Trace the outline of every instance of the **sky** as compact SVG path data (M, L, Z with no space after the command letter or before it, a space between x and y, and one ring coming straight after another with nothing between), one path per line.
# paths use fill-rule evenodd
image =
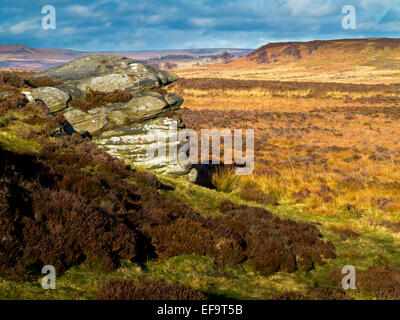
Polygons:
M109 51L150 50L200 48L256 48L270 42L321 40L344 38L389 37L400 37L400 0L394 0L205 0L115 0L111 1L21 0L1 0L0 11L0 44L26 44L32 47L70 49L82 51ZM356 29L346 29L342 28L342 8L348 4L356 9ZM42 7L51 4L55 9L55 29L43 29L42 20L47 15L42 13Z

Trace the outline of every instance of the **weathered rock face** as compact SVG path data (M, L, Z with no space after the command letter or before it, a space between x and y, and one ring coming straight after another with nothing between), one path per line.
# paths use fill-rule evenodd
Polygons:
M178 110L184 99L176 94L167 93L159 88L167 85L177 80L177 76L170 72L157 69L130 59L111 55L91 55L73 61L62 66L46 70L34 75L34 77L46 77L63 81L63 84L55 87L41 87L25 93L28 99L40 100L44 102L51 112L63 111L64 116L74 130L81 133L89 132L96 144L114 156L121 158L132 165L154 170L159 173L175 176L187 175L191 180L195 179L195 173L189 161L179 161L177 156L177 161L173 161L166 155L157 155L153 158L147 159L146 155L149 148L157 146L169 150L169 145L175 145L179 148L188 141L178 141L176 135L168 137L171 122L177 123L178 132L184 128L183 120L171 111ZM119 90L129 93L133 96L128 102L102 106L90 109L86 112L70 106L69 102L73 99L82 99L88 90L95 90L109 93ZM161 136L167 137L166 141L162 142Z
M135 93L160 87L165 86L177 80L177 76L170 72L162 70L143 64L131 59L112 55L99 55L95 54L75 60L62 66L46 70L35 75L37 77L47 77L58 80L65 81L64 85L58 86L59 89L70 93L72 97L83 97L84 92L89 89L106 92L111 92L116 89L120 89L131 93Z
M103 132L102 134L94 138L95 143L111 154L118 157L122 154L125 159L129 159L131 163L150 169L156 170L157 172L174 176L188 174L192 165L189 161L183 162L178 162L174 164L169 161L165 155L161 156L156 154L153 158L147 159L147 149L160 147L163 138L167 138L164 144L164 147L167 153L171 146L176 146L178 151L185 142L181 142L173 139L176 134L169 131L169 125L176 121L179 130L185 127L179 116L162 116L129 126L120 127L116 129Z
M32 97L36 100L40 100L44 102L51 112L55 112L63 110L66 108L68 100L70 99L70 95L67 93L59 89L51 87L41 87L33 89L30 93Z

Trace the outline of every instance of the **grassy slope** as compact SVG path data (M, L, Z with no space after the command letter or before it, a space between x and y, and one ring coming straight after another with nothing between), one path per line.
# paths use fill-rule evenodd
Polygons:
M104 281L114 277L135 279L142 278L154 279L163 278L173 282L178 282L217 296L238 299L265 299L288 290L303 290L315 282L333 287L337 286L327 277L332 269L340 269L345 265L354 265L359 270L365 270L368 266L389 264L394 262L400 258L400 253L396 249L400 244L400 237L390 232L386 228L364 226L354 217L344 215L332 218L302 213L301 207L283 204L277 207L266 207L281 217L304 221L320 223L319 227L325 238L333 241L336 245L338 257L309 272L298 271L292 274L280 273L267 277L260 276L253 272L245 265L233 268L218 268L213 261L207 257L191 256L178 256L165 261L151 261L141 266L127 261L118 269L110 273L105 273L95 266L81 265L72 268L57 279L57 290L49 291L43 290L40 285L40 279L36 282L21 282L0 280L0 299L91 299ZM173 191L164 191L166 197L173 196L203 214L218 214L217 207L221 200L230 199L236 202L251 205L257 204L243 201L236 197L177 180L161 178L165 184L175 187ZM16 151L36 151L38 146L15 136L11 127L9 131L3 129L0 135L0 145L4 148L10 148ZM337 230L347 225L357 225L362 232L359 239L342 241L338 235ZM363 298L367 297L361 292L350 292L354 298Z
M218 296L239 299L265 299L288 290L302 290L315 283L324 284L333 288L337 286L328 277L331 270L339 270L345 265L355 265L358 272L372 265L382 265L394 263L399 260L400 254L397 249L400 244L400 237L383 228L359 227L363 229L359 239L342 241L336 231L337 227L358 224L358 220L350 217L332 218L303 214L300 208L283 204L276 208L269 207L277 216L304 221L320 223L319 227L325 238L333 241L336 245L338 257L309 272L298 271L292 274L280 273L267 277L260 276L252 272L244 265L233 268L218 268L211 259L206 257L190 256L179 256L163 261L152 261L142 265L135 264L127 261L118 269L110 273L106 273L95 266L80 265L72 268L57 279L57 290L47 291L42 289L39 281L35 283L7 281L0 281L0 299L91 299L104 281L115 277L122 278L137 279L141 278L154 279L164 278L171 282L178 282L193 288ZM198 210L204 214L218 213L217 205L223 199L233 198L227 195L183 182L163 179L163 182L178 187L173 191L164 191L167 196L174 196ZM349 292L355 298L372 298L361 292ZM232 199L237 202L252 204L236 199Z
M57 290L47 292L41 288L39 279L35 282L20 282L0 280L0 299L91 299L102 283L108 279L116 277L137 279L142 278L156 279L164 278L172 282L179 282L196 289L219 296L244 299L264 299L289 290L303 290L315 282L333 287L338 287L327 277L332 270L339 270L345 265L354 265L359 272L372 265L385 265L399 261L400 253L397 249L400 244L400 235L382 227L372 227L350 213L337 215L333 217L316 215L304 212L301 205L290 205L283 203L277 207L265 207L280 217L319 223L319 228L326 239L333 240L338 257L309 272L298 271L292 274L279 273L268 277L259 276L244 265L233 268L219 268L210 258L194 256L178 256L165 261L151 261L143 265L126 262L118 269L110 273L105 273L95 266L81 265L72 268L57 279ZM178 180L164 178L160 178L165 184L176 187L172 190L163 192L165 196L177 198L204 215L219 213L217 208L221 200L229 199L235 202L253 205L258 204L246 202L234 196L197 186ZM11 124L0 129L0 144L3 148L15 151L38 151L41 147L35 142L21 138L16 134L26 125L14 120ZM337 231L348 226L358 229L361 235L358 239L341 240ZM354 298L373 298L362 292L349 292ZM17 113L15 116L20 118L30 116Z

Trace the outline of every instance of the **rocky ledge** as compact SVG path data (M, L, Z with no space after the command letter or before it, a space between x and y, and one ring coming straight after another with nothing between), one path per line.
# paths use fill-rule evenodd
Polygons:
M32 76L39 78L44 77L53 79L63 83L52 87L39 87L28 92L24 92L28 99L43 101L51 113L62 112L69 125L71 130L91 135L94 143L114 156L124 160L131 165L176 177L182 175L194 181L196 173L189 161L183 162L178 160L182 158L177 154L177 161L172 161L165 156L158 156L152 159L147 159L146 153L149 148L165 148L169 150L169 144L178 145L178 150L188 141L180 141L169 138L164 142L160 142L160 135L168 136L169 124L177 122L178 131L183 129L184 125L180 117L173 112L179 108L183 102L183 98L178 95L166 92L163 87L177 80L177 76L170 72L162 70L143 64L131 59L112 55L93 55L80 58L59 67L48 69ZM111 94L117 90L128 96L127 102L113 103L84 109L75 107L74 101L83 101L88 93L99 92Z

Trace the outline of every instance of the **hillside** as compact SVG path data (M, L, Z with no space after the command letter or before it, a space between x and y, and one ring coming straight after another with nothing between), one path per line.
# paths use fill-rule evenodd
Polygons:
M242 63L271 64L275 64L298 63L299 65L312 66L322 65L326 66L333 65L337 66L341 64L373 66L385 69L392 69L400 67L400 39L344 39L342 40L297 42L271 43L261 47L242 59L240 59Z
M7 44L5 45L0 45L0 68L7 69L20 69L41 70L52 67L58 66L77 58L88 55L93 54L93 52L83 52L71 50L40 48L33 48L23 44ZM214 49L209 49L156 50L138 51L121 51L115 52L101 51L95 52L101 54L112 54L138 60L151 60L156 59L164 62L171 61L189 61L207 59L221 56L224 51L228 51L233 57L242 57L252 51L251 49L238 49L220 48Z
M97 55L76 60L62 67L34 74L26 72L0 72L0 295L0 299L278 299L399 299L399 253L400 237L399 136L398 85L367 85L210 79L177 79L173 73L146 66L147 72L143 73L143 65L118 57ZM181 117L187 127L197 131L203 128L255 128L255 170L253 175L238 177L231 166L219 167L211 175L212 184L207 188L178 177L157 174L155 169L143 170L122 157L118 159L97 140L103 133L112 131L111 138L116 137L120 126L124 134L162 118ZM145 97L169 103L148 119L135 108L134 102ZM57 269L57 290L43 290L40 285L41 266L51 264ZM340 286L342 268L347 265L357 267L357 290L343 291ZM98 130L88 128L81 130L69 113L75 110L75 121L93 123L91 116L105 114L107 122ZM116 70L113 79L127 75L130 80L113 91L107 78ZM88 78L103 79L105 91L97 91L90 80L90 87L82 86Z
M204 68L189 68L177 70L182 77L208 77L256 80L316 81L321 82L366 83L397 83L400 72L400 39L380 39L353 39L301 42L286 42L270 43L259 48L245 57L236 59L226 64L217 64Z
M261 298L279 294L283 290L264 291L257 282L278 273L310 272L318 266L336 259L335 246L314 224L271 212L266 207L250 207L240 198L233 202L230 196L194 184L166 172L156 177L157 168L144 171L141 166L120 157L116 158L111 150L101 148L96 142L96 136L102 135L102 130L116 130L123 125L123 130L138 131L138 126L146 127L158 118L170 121L182 101L171 101L176 96L166 93L164 98L153 90L176 80L176 76L166 71L147 67L147 73L142 74L143 66L137 63L137 69L120 67L134 64L132 60L115 56L92 55L39 74L0 72L0 169L3 173L0 182L0 298L87 298L148 299L234 297ZM124 97L106 86L107 91L101 92L89 87L79 105L77 88L70 87L70 81L77 85L77 76L103 76L113 68L131 76L139 82L122 89L130 93L129 101L119 99ZM118 119L117 123L92 131L88 128L80 133L80 122L74 123L67 113L74 111L83 120L98 109L91 97L110 111L115 109L132 117L130 122L109 113L109 119ZM170 101L174 108L162 108L164 113L140 116L133 104L138 100L153 99ZM57 271L57 291L45 294L36 281L43 265L53 265ZM204 283L198 284L196 279L189 283L180 279L189 272L181 270L186 265L196 278L211 277ZM131 273L129 285L134 288L128 292L119 292L120 282L128 278L120 273ZM223 283L215 287L216 281L230 278L237 290L225 289ZM154 288L165 294L156 297L150 290L148 297L141 286ZM76 279L90 277L94 281L90 286L79 284ZM165 272L175 260L175 276L171 279ZM70 88L71 99L63 100L62 89ZM241 282L254 282L249 291ZM56 91L60 101L54 104L56 96L51 94ZM86 274L80 276L75 272L80 269ZM207 268L202 272L195 264ZM71 102L68 107L61 104L66 101ZM85 102L89 105L77 112ZM255 296L251 290L261 291ZM209 208L200 207L208 202ZM20 281L17 287L12 284L16 281Z

